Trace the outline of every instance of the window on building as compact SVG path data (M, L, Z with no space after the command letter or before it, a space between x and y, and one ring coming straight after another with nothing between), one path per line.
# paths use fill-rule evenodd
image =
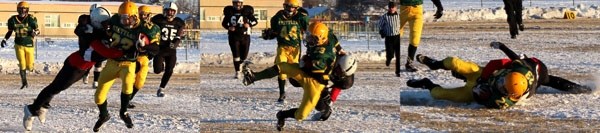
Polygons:
M267 10L263 9L258 9L260 10L255 10L254 15L258 21L263 21L267 20Z
M75 28L76 26L76 24L72 23L65 23L60 27L65 28Z
M199 17L200 21L202 21L206 20L205 17L205 9L201 8L200 9L200 19Z
M208 16L207 22L208 21L221 21L221 16Z
M59 15L46 15L45 18L45 27L56 28L60 27L59 26Z

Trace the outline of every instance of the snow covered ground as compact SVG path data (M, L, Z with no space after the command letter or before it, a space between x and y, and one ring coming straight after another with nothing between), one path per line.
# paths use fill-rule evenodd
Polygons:
M384 67L383 40L347 39L340 42L345 49L359 59L360 66L354 87L343 91L334 107L334 112L329 120L299 122L288 119L285 131L297 132L420 132L483 131L493 132L504 131L599 131L600 115L599 97L597 93L576 95L563 93L549 88L542 88L539 94L523 104L507 110L494 110L484 109L476 104L460 104L431 99L428 91L405 86L407 79L427 77L444 86L461 86L462 82L451 77L449 72L439 70L435 71L425 70L425 66L417 64L421 71L414 73L402 73L400 79L394 76L392 67ZM284 104L275 104L278 93L275 79L260 81L250 86L242 86L239 80L234 80L229 48L225 32L203 32L199 50L190 50L186 61L183 49L178 56L180 63L172 80L165 98L154 97L161 75L150 74L146 86L133 101L139 107L131 110L135 125L134 129L127 129L118 117L120 81L116 82L109 94L109 110L113 117L106 123L100 132L273 132L276 121L275 114L278 110L297 107L301 98L302 90L288 85L288 102ZM516 52L538 57L545 62L553 75L557 75L579 83L590 85L598 84L600 48L598 41L600 26L597 19L560 20L556 19L525 19L527 29L519 34L518 39L509 39L508 29L505 20L482 20L454 22L449 20L452 13L448 12L444 22L430 22L426 23L418 53L441 59L447 56L456 56L481 64L489 60L506 57L499 51L492 49L487 45L492 41L500 41L505 43ZM75 39L56 39L55 45L39 45L36 72L30 76L30 87L23 90L16 89L20 84L13 50L9 48L0 48L0 132L24 132L21 124L23 106L32 102L42 88L50 83L65 57L77 48ZM90 132L98 114L97 108L93 102L94 89L89 89L89 84L78 83L54 97L46 125L34 122L34 132ZM253 42L250 50L255 70L260 70L272 64L275 46L275 40L266 41L259 39L255 33L252 37ZM406 54L406 41L402 41L402 60L404 64ZM449 8L463 5L462 3Z

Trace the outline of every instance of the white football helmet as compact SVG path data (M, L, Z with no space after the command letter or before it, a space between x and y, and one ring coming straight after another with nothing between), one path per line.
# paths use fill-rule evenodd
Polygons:
M103 27L102 22L110 19L111 15L110 11L107 9L103 7L97 7L99 8L95 8L90 14L91 23L94 28L98 29L102 29Z
M95 4L97 3L93 4L92 4L89 9L90 15L93 10L94 9L102 6L99 4Z
M175 10L177 13L178 9L178 8L176 4L172 2L168 2L163 5L163 10L170 9Z
M352 56L348 54L342 56L337 59L337 65L339 65L340 69L341 69L345 76L351 76L357 69L358 63L356 59Z

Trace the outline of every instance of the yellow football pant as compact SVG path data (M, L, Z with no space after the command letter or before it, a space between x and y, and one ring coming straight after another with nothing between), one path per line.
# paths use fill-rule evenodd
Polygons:
M476 64L472 62L464 61L457 57L448 57L443 60L444 67L450 69L450 70L458 73L466 78L466 83L464 86L455 88L448 88L436 87L431 90L431 96L435 99L439 99L448 100L456 102L471 102L474 100L472 94L472 89L476 84L477 80L481 75L482 69Z
M141 55L137 57L137 62L140 63L140 67L138 73L137 71L134 85L137 89L141 90L143 87L145 83L146 79L149 69L148 64L149 66L149 59L147 55Z
M112 59L108 59L108 60L104 68L100 73L99 80L98 78L99 85L95 93L95 101L97 105L101 105L106 101L108 92L110 89L116 78L121 78L122 82L122 94L132 94L133 90L133 85L135 81L135 66L136 68L135 62L127 61L116 61Z
M300 121L306 119L310 113L315 107L320 97L322 91L325 86L307 74L302 71L297 63L280 63L282 70L279 71L284 71L287 76L296 80L302 87L304 91L302 101L299 108L295 113L295 119Z
M287 46L278 46L277 49L277 54L275 58L275 63L279 68L279 76L280 80L285 80L287 79L287 75L285 74L283 70L284 70L283 66L279 64L292 63L298 63L299 61L300 50L299 47Z
M26 70L33 71L34 67L34 57L35 47L30 47L19 45L14 45L16 56L19 63L18 65L19 65L20 70Z
M414 47L418 47L421 37L424 22L423 17L423 9L422 5L418 5L414 6L400 6L400 22L401 20L400 33L402 37L404 29L404 28L407 22L409 23L410 33L409 37L410 41L410 45L413 45Z

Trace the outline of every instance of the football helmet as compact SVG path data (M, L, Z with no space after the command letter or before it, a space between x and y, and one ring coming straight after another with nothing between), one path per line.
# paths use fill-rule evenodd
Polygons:
M118 13L120 15L121 19L121 25L122 23L125 27L132 28L139 22L138 9L138 8L134 2L126 1L120 5Z
M22 1L18 3L17 6L17 10L18 14L20 17L24 17L28 14L29 8L30 7L28 2Z

